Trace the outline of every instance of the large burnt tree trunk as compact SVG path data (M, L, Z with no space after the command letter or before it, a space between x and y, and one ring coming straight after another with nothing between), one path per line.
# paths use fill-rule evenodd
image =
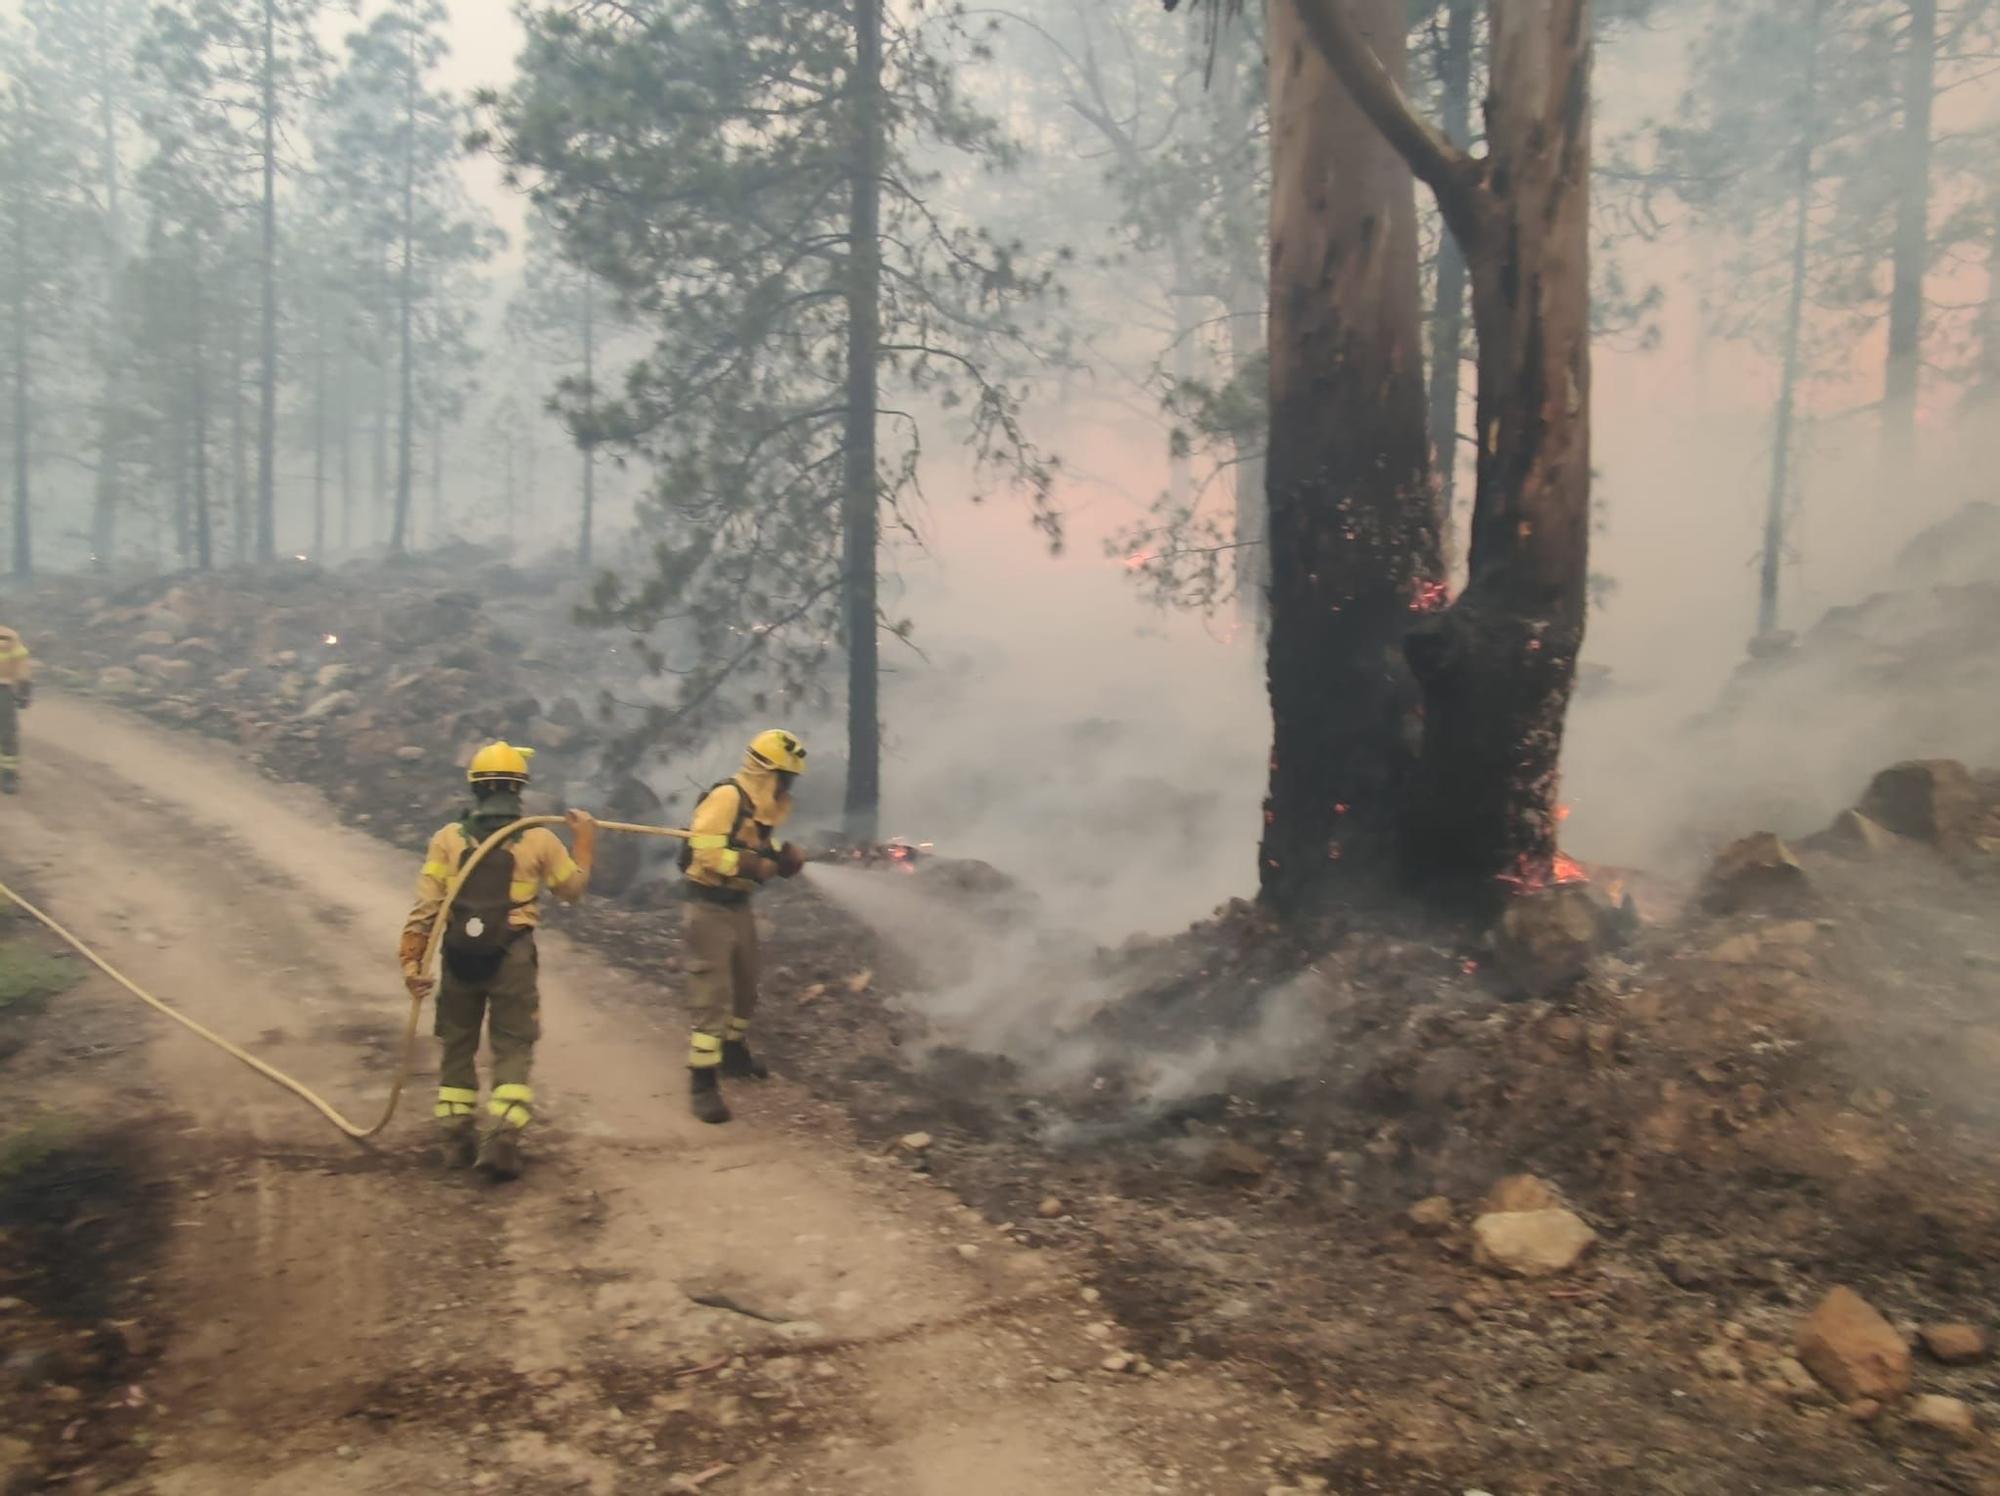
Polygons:
M1466 590L1449 608L1421 622L1406 648L1425 695L1423 744L1406 827L1410 870L1432 888L1487 893L1507 882L1534 887L1550 878L1556 849L1556 787L1563 731L1585 624L1590 481L1588 221L1592 0L1488 0L1491 71L1485 156L1475 158L1448 142L1415 114L1358 20L1362 8L1336 0L1299 0L1323 51L1381 132L1430 186L1468 261L1478 349L1477 480Z
M880 201L884 148L882 101L882 0L855 0L855 59L850 82L853 137L847 302L847 373L843 493L843 610L848 656L848 769L844 813L846 834L860 842L877 839L880 802L880 746L877 573L880 518L876 450L880 324Z
M1400 647L1414 615L1438 584L1438 543L1428 478L1414 187L1409 167L1368 122L1308 34L1304 0L1274 0L1269 13L1274 167L1271 207L1269 522L1271 572L1268 677L1275 731L1259 875L1264 902L1283 912L1299 912L1335 882L1387 882L1416 738L1417 695ZM1405 49L1402 0L1359 0L1349 6L1354 32L1395 79Z

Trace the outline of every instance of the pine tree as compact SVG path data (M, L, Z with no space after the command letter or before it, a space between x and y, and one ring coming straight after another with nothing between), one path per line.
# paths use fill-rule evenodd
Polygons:
M6 360L10 386L9 427L13 462L10 572L18 579L31 577L35 567L34 476L39 425L38 385L50 358L65 342L64 314L78 288L77 265L101 227L86 186L88 157L55 73L18 29L0 34L0 256L0 302L7 320Z
M579 470L576 555L579 566L588 569L594 565L596 538L596 501L599 433L596 422L599 374L609 341L625 330L610 290L591 273L563 260L549 227L538 221L531 223L521 284L505 315L510 345L533 356L536 369L565 371L552 381L544 379L543 397L548 408L563 419L578 450Z
M872 838L879 809L878 602L882 523L911 533L921 439L946 415L964 423L973 452L1027 488L1044 529L1058 531L1047 501L1049 467L1020 429L1018 364L1029 344L1022 313L1049 285L1013 245L951 220L933 196L939 180L920 163L948 152L964 166L1007 155L996 128L966 105L949 60L934 49L938 18L885 15L876 0L790 4L774 0L641 0L534 10L519 85L496 105L496 146L559 233L565 256L613 288L626 315L647 325L654 347L593 414L603 443L640 454L658 476L641 520L654 545L650 572L601 584L594 616L649 634L673 619L672 637L653 639L653 662L680 674L677 699L648 723L651 740L687 740L723 701L738 708L816 690L821 665L841 642L848 662L848 831Z
M469 117L463 105L433 80L449 51L441 33L447 15L441 0L392 0L364 29L349 38L347 64L333 86L331 127L321 154L360 244L382 272L376 283L380 302L390 321L388 354L395 380L377 411L394 411L392 554L406 551L412 540L415 447L420 426L437 427L452 380L443 376L446 349L464 312L454 301L465 285L454 273L489 258L500 240L496 230L468 201L456 167ZM428 377L423 370L427 340L436 353ZM378 452L386 460L386 429L377 425ZM422 399L427 380L434 397L428 410Z
M179 94L181 109L206 116L205 133L231 147L230 158L247 179L238 188L255 217L257 413L255 429L256 465L254 497L245 489L242 499L249 523L239 525L238 552L254 537L254 556L271 560L276 550L276 451L281 361L279 320L280 180L287 172L285 123L320 86L325 60L317 35L326 0L171 0L157 8L149 51L167 88ZM246 339L236 320L230 323L239 353Z

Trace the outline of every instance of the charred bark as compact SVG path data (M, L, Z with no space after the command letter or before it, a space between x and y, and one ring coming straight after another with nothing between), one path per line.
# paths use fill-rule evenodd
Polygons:
M1488 108L1486 186L1477 223L1464 238L1471 275L1478 357L1477 424L1480 443L1466 593L1409 640L1409 656L1424 688L1427 727L1409 827L1412 866L1422 876L1477 888L1506 877L1537 885L1551 876L1556 847L1556 788L1564 726L1585 628L1590 489L1589 223L1591 0L1493 0L1490 12L1493 84Z
M1399 647L1413 615L1438 584L1438 538L1428 479L1414 190L1409 167L1369 124L1309 36L1301 0L1275 0L1270 12L1273 160L1271 217L1269 519L1271 573L1268 678L1275 733L1259 869L1262 898L1281 912L1299 912L1336 882L1380 883L1393 864L1400 807L1413 764L1418 696ZM1351 8L1358 30L1393 78L1401 77L1404 37L1401 0L1364 0Z
M1551 878L1556 849L1556 789L1563 730L1585 625L1590 481L1588 217L1592 0L1488 0L1491 69L1486 156L1475 159L1445 140L1411 110L1390 67L1339 0L1298 0L1320 47L1376 126L1431 188L1468 261L1478 352L1477 479L1466 592L1412 631L1405 648L1425 698L1422 749L1408 804L1408 870L1435 893L1487 895L1506 883L1537 885Z
M880 777L878 594L879 499L876 454L880 320L880 198L884 148L882 106L882 0L856 0L856 47L852 78L853 144L851 179L844 474L842 503L845 631L848 654L848 768L844 818L847 835L862 843L878 840Z

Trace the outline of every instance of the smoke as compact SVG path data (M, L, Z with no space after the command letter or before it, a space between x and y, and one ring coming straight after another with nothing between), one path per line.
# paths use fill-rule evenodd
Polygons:
M1160 974L1142 950L1107 950L1065 920L1065 911L1023 892L965 889L938 863L903 871L816 864L810 874L814 889L875 930L905 957L916 977L901 1003L926 1024L915 1053L947 1047L1003 1056L1015 1062L1039 1090L1088 1088L1108 1066L1121 1071L1123 1095L1147 1111L1218 1090L1301 1075L1323 1048L1322 982L1311 972L1257 996L1254 1017L1226 1032L1134 1045L1125 1024L1115 1039L1096 1028L1094 1020Z

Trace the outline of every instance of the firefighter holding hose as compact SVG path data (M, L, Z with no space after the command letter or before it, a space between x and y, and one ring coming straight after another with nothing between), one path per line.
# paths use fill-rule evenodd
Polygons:
M687 925L692 1033L688 1060L693 1114L702 1122L718 1124L731 1120L719 1083L721 1077L765 1079L769 1072L748 1046L748 1033L758 999L760 952L751 896L773 876L794 877L805 867L800 849L775 837L792 811L792 784L805 768L806 750L791 732L771 728L751 741L738 774L714 786L697 806L681 862L688 890Z
M458 891L443 938L435 1033L443 1043L436 1116L441 1127L443 1160L448 1167L477 1166L496 1180L516 1178L522 1170L520 1136L532 1118L531 1067L539 1026L538 955L535 942L540 895L546 890L567 904L583 897L595 855L596 823L586 811L568 811L573 851L546 827L525 827L480 860ZM450 883L482 842L525 814L521 805L533 750L495 741L475 754L467 771L474 802L463 818L440 829L431 840L398 951L407 988L420 1001L433 987L422 963ZM475 1123L480 1087L475 1062L483 1025L491 1045L493 1085L483 1139Z
M19 634L5 625L0 625L0 795L18 793L20 760L18 713L29 705L32 694L32 659Z

